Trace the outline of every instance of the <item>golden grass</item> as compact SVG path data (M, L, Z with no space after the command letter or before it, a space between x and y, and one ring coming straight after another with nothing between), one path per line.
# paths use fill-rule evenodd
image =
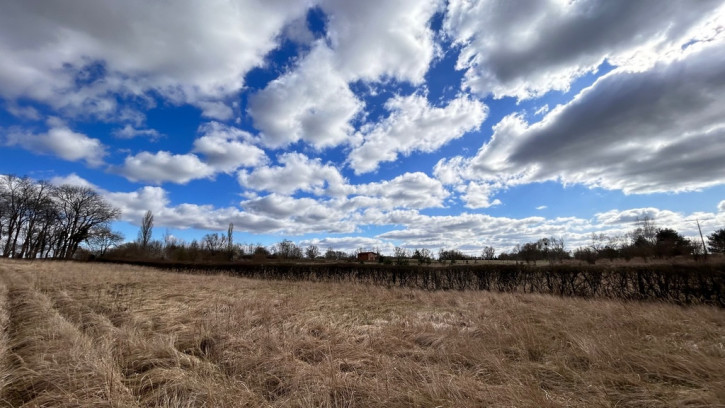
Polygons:
M0 268L0 406L49 406L72 407L100 406L223 407L250 406L297 407L412 406L476 407L481 406L529 407L590 406L614 407L725 406L725 311L710 306L682 307L673 305L474 292L432 292L351 284L261 281L224 276L182 275L131 266L2 260Z

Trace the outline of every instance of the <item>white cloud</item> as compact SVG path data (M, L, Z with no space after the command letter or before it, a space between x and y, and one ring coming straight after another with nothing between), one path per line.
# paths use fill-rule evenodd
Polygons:
M444 23L444 31L462 47L456 68L466 70L463 86L482 95L492 93L497 97L508 95L524 99L541 95L550 90L567 90L574 79L594 70L606 59L614 65L639 69L652 65L655 61L678 53L693 40L709 40L714 35L721 35L715 27L722 24L723 8L714 11L723 4L720 0L699 1L675 0L665 2L620 0L588 1L531 0L511 6L509 2L450 0Z
M269 147L282 147L301 139L318 148L334 146L345 142L353 130L350 122L363 107L362 102L358 100L349 88L347 81L336 72L332 62L333 52L320 40L294 70L271 82L266 88L250 97L248 112L254 120L254 126L262 131L262 142Z
M543 210L548 208L548 206L544 205L540 205L542 206L538 206L534 209L539 210Z
M277 159L281 166L273 166L257 167L251 172L243 170L238 173L238 179L240 184L245 187L260 191L268 191L288 195L298 191L311 192L318 195L325 193L333 195L337 195L343 192L341 189L346 182L336 167L328 164L322 164L321 159L311 159L300 153L284 153Z
M348 186L348 193L353 196L343 205L347 208L352 209L368 208L387 209L399 208L416 209L442 207L443 201L450 194L438 180L432 178L421 172L406 173L389 180L358 185Z
M468 132L478 128L487 116L487 107L477 100L461 95L450 101L446 107L431 106L424 95L415 94L408 96L396 96L386 102L385 107L391 114L379 123L364 125L356 136L361 142L349 153L348 161L357 174L369 172L377 169L379 162L395 161L399 154L408 155L414 152L433 152L450 141L459 138Z
M157 140L162 136L157 130L153 129L137 129L127 123L123 128L115 130L113 133L114 136L121 139L132 139L139 136L143 137L147 137L152 140Z
M700 48L693 46L691 54L671 63L660 63L648 71L640 72L615 71L601 78L591 87L583 91L567 104L556 107L539 122L530 125L518 114L507 116L495 126L493 136L472 159L455 158L441 161L436 165L435 174L450 183L468 179L502 186L550 180L622 191L627 194L640 193L690 191L725 183L725 165L721 152L725 150L725 104L719 95L725 93L725 76L721 67L725 65L725 44L721 42Z
M102 115L116 111L115 100L111 95L117 93L129 98L144 98L146 92L152 90L173 101L194 103L222 98L242 88L244 75L252 68L262 65L264 56L277 46L277 37L287 23L304 15L309 4L293 0L272 2L215 0L204 2L189 1L151 3L135 0L119 3L109 0L46 4L19 0L5 3L0 21L0 55L0 94L8 99L29 98L46 103L58 109L69 108L79 113L98 112ZM203 108L209 114L225 116L224 110Z
M483 183L469 182L465 187L464 192L461 196L461 198L464 202L466 207L475 209L480 208L487 208L502 204L499 199L490 200L491 196L494 192L493 186Z
M184 184L191 180L197 179L208 178L219 172L232 173L240 167L249 167L267 164L267 158L264 151L249 142L256 139L249 133L239 129L216 122L209 122L200 126L198 130L201 136L194 141L194 147L191 153L183 154L173 154L167 151L149 152L142 152L134 156L127 156L122 167L114 167L115 171L133 181L147 181L156 183L171 182ZM195 153L202 154L206 161L202 161Z
M328 1L322 0L320 4L323 11L328 15L326 39L317 41L309 52L294 69L273 81L264 89L251 97L248 111L254 121L255 127L261 130L263 143L270 147L283 147L301 140L319 149L339 145L348 141L354 131L351 122L362 110L363 104L350 90L349 83L357 80L376 81L392 78L417 84L422 83L436 49L428 23L440 5L439 0L427 1L410 0L393 2L385 1L351 2L338 0Z
M54 177L49 180L50 183L56 186L67 185L71 185L81 187L85 187L100 191L98 187L85 179L79 176L75 173L72 173L64 177L58 176Z
M14 116L23 119L40 121L42 117L36 109L31 106L20 106L13 102L6 104L5 108L8 112Z
M202 116L209 118L221 120L230 120L233 116L233 109L222 102L217 102L201 101L194 103L202 109Z
M429 21L441 6L441 0L411 0L389 1L384 0L366 1L322 0L320 3L323 10L329 15L327 36L335 53L335 67L349 81L360 79L367 81L377 81L383 78L393 78L414 83L421 83L436 52L433 32L429 29Z
M142 152L134 156L127 156L122 167L116 169L117 172L133 181L146 181L160 184L168 181L176 183L185 184L191 180L211 177L214 173L214 169L200 160L195 154L175 154L165 151L160 151L154 154L147 152Z
M193 151L204 155L208 165L218 171L230 173L241 167L252 167L265 164L268 160L264 151L248 142L255 139L252 135L245 131L216 122L211 122L203 125L198 129L202 136L195 140Z
M99 140L74 131L58 121L50 119L49 124L50 128L47 132L37 134L12 130L4 137L4 145L9 146L19 146L34 153L56 156L69 161L84 161L91 166L98 166L103 164L103 159L106 155L106 148Z
M342 176L337 168L329 164L324 164L318 159L311 159L301 153L284 153L277 159L281 165L258 167L251 171L242 170L238 174L239 183L244 187L283 195L291 195L299 191L312 193L318 196L326 195L336 198L329 203L348 212L370 207L389 209L398 207L407 208L418 208L441 207L443 200L450 194L440 182L420 172L403 174L392 179L364 184L352 185Z
M296 235L311 231L324 231L330 233L350 233L355 231L356 226L347 219L349 215L342 212L338 209L330 206L328 202L321 202L311 198L295 198L274 193L269 195L244 201L241 204L244 209L253 214L269 217L273 219L285 220L283 232Z
M112 204L121 210L122 219L137 224L148 210L157 215L163 212L166 207L171 203L165 190L160 187L146 186L132 192L106 192L104 195Z
M720 202L717 207L719 212L724 213L725 213L725 200L724 200Z

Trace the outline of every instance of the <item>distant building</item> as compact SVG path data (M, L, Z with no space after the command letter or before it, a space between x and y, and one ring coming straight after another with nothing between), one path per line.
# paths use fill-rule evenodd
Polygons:
M358 253L357 259L361 261L377 261L378 259L378 254L374 252L362 252Z

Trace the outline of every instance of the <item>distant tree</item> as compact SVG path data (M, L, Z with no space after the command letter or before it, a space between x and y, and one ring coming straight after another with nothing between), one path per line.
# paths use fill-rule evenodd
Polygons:
M254 248L252 254L255 259L264 259L271 255L270 251L264 246L260 244L257 244Z
M441 261L445 261L447 260L452 261L468 259L468 257L458 250L453 249L449 250L441 249L439 250L438 259Z
M423 249L415 249L415 250L410 258L415 259L417 260L419 264L430 264L432 260L432 255L430 250L426 248L421 248Z
M226 251L230 261L233 260L234 252L234 248L235 248L233 240L233 233L234 227L233 223L229 223L226 242L227 247Z
M571 255L565 250L565 246L563 238L558 238L552 237L543 239L542 242L545 242L544 249L544 255L551 263L555 262L559 262L561 263L564 259L568 259Z
M541 241L534 243L526 243L520 248L518 252L519 258L527 263L535 262L538 260L543 258L543 252L541 246Z
M484 260L491 260L495 259L495 249L491 246L487 246L483 248L481 256Z
M648 258L655 254L655 246L657 242L657 228L653 219L648 216L638 217L635 225L635 229L628 234L630 241L628 248L624 249L623 254L627 259L637 256L641 257L646 262Z
M315 259L320 255L320 251L318 247L315 245L309 245L305 250L305 254L310 260L314 260Z
M574 250L574 258L578 260L586 262L589 264L595 264L597 260L597 255L596 251L592 248L588 247L581 247Z
M655 255L659 257L672 257L682 255L687 255L692 252L693 246L691 242L674 230L669 228L663 228L656 231Z
M286 239L275 245L274 249L274 253L278 258L283 259L297 259L302 258L302 250L295 244L291 241Z
M98 256L104 256L109 249L117 246L123 242L124 236L119 232L112 231L108 224L100 224L91 229L87 238L86 237L86 242L93 253Z
M400 265L407 265L409 261L408 259L409 255L407 250L404 248L399 247L395 247L394 250L394 256L395 264Z
M324 255L325 259L330 260L335 260L336 258L336 254L334 248L330 247L329 246Z
M227 244L225 236L218 233L210 233L203 236L202 241L202 246L203 250L207 252L210 256L214 257L220 252L227 249Z
M640 245L647 244L652 245L652 246L656 244L657 228L654 219L646 215L647 216L642 217L638 217L636 221L636 227L631 233L633 243L638 240L640 241Z
M708 236L708 242L709 250L714 253L725 253L725 227L717 230Z
M152 211L148 210L142 219L141 226L138 237L138 241L140 246L142 250L146 250L151 240L154 221L154 217Z

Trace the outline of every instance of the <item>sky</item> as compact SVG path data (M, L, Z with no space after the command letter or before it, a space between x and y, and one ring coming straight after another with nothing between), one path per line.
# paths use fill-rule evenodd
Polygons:
M633 230L635 220L646 216L689 237L697 236L697 220L706 235L725 225L725 2L721 0L480 0L368 0L208 0L202 1L4 0L0 23L0 173L94 187L123 213L113 227L134 241L144 212L153 211L155 239L167 234L188 241L234 226L236 242L271 244L284 240L338 250L377 249L390 254L393 247L460 250L477 255L485 245L505 252L517 244L549 237L563 238L568 250L590 243L592 233L614 235Z

